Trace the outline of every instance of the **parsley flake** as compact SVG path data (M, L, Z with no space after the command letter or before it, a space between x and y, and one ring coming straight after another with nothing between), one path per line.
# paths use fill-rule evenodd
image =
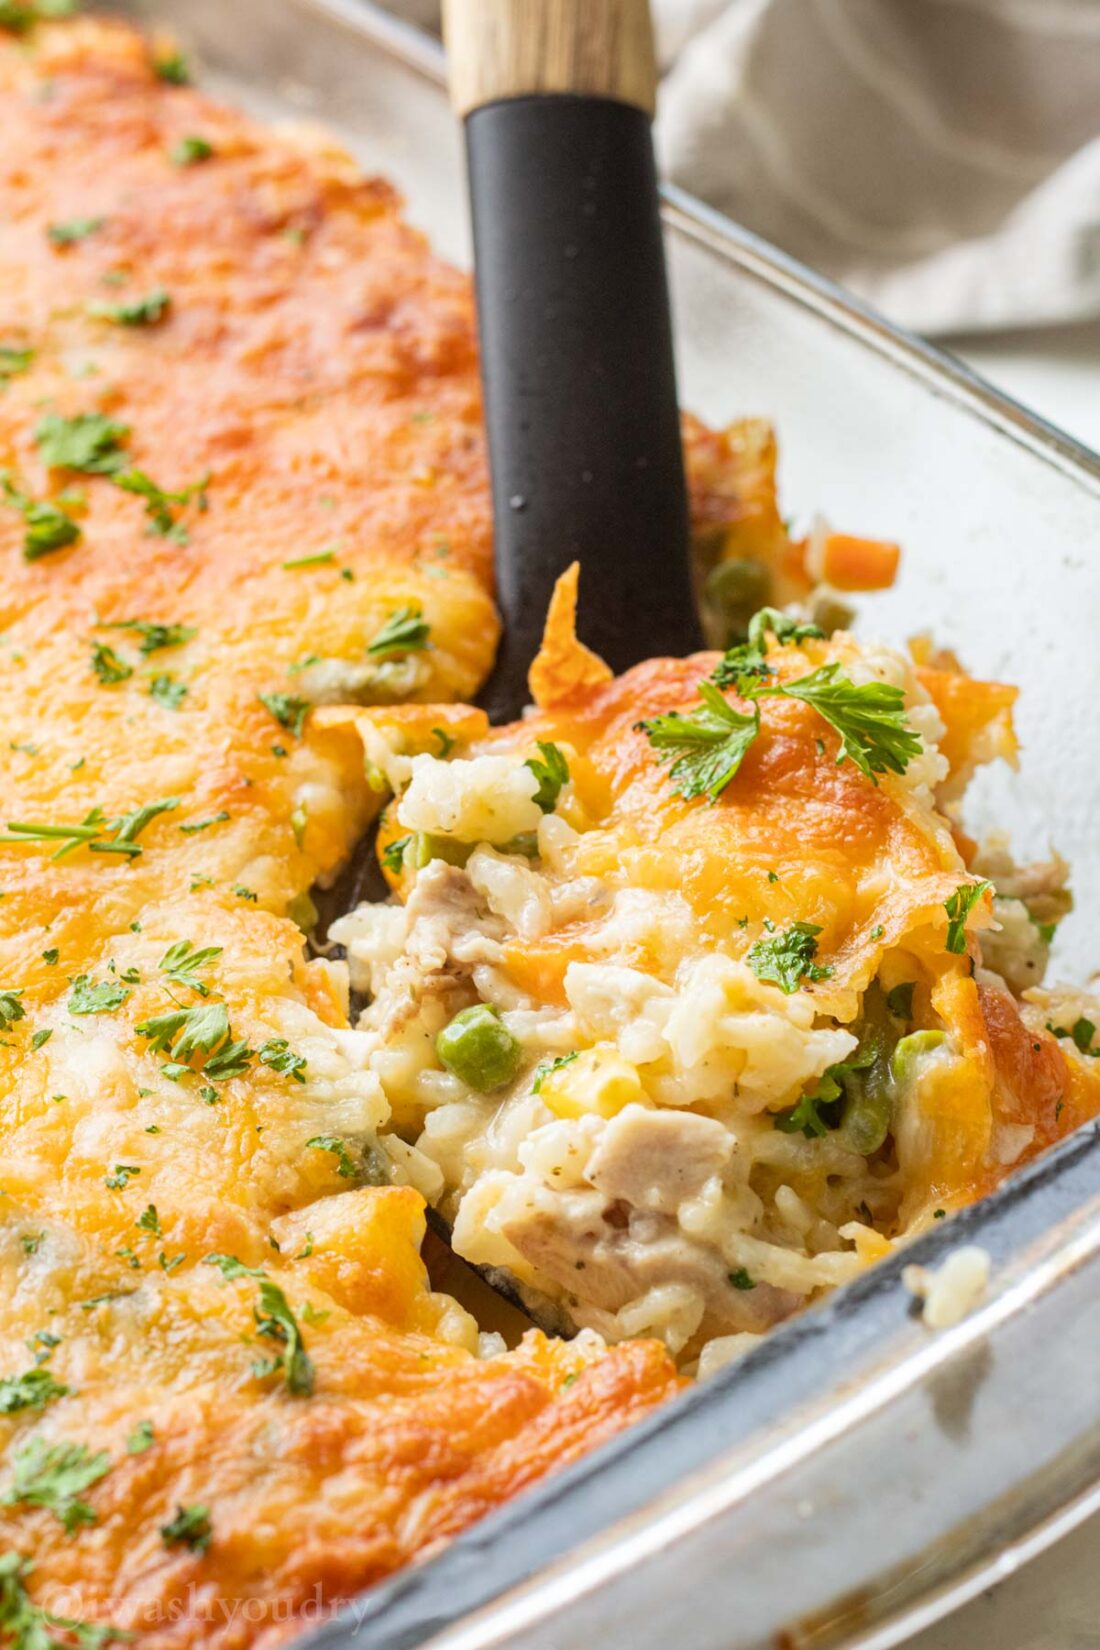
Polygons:
M133 674L133 668L118 656L108 644L94 643L91 656L91 666L96 676L102 685L113 685L129 679Z
M96 1523L96 1512L81 1498L82 1493L103 1477L110 1468L109 1458L105 1450L92 1454L85 1445L63 1442L51 1444L36 1435L15 1449L12 1456L13 1481L0 1500L6 1506L24 1505L44 1508L54 1513L70 1535L82 1526Z
M760 727L760 714L755 705L751 713L743 713L730 705L714 685L703 681L698 687L704 706L690 713L669 712L636 724L645 732L661 763L671 762L670 777L674 790L687 800L705 794L713 804L736 774Z
M84 240L93 235L104 227L106 220L102 217L84 218L79 217L51 224L47 230L48 239L56 246L68 246Z
M142 655L148 655L161 650L181 646L195 637L198 633L197 628L179 624L154 622L141 620L128 620L102 624L99 628L124 630L137 633L140 637L139 650Z
M970 912L985 891L992 887L991 883L985 880L979 880L972 883L960 885L944 903L944 908L949 919L945 948L950 954L963 954L966 949L966 921Z
M42 460L49 468L66 468L83 473L113 475L124 467L127 459L121 445L130 434L128 426L113 421L100 413L85 413L67 417L52 413L45 416L37 425L34 436Z
M154 1425L150 1419L142 1419L136 1425L126 1439L126 1449L128 1454L133 1455L142 1454L152 1447L155 1441Z
M121 326L134 327L155 325L165 318L171 308L172 300L166 289L158 286L141 298L115 305L94 303L89 306L89 313L93 316Z
M175 166L183 168L193 166L211 158L214 154L213 145L205 138L199 135L185 135L176 142L169 152L169 158Z
M776 983L784 994L793 994L805 979L814 982L831 977L833 967L816 963L817 936L822 931L820 926L806 922L796 922L785 933L775 932L756 940L747 954L746 961L759 980Z
M206 1551L210 1544L213 1532L208 1508L200 1503L187 1506L179 1505L175 1516L159 1529L164 1546L183 1545L192 1551L201 1553Z
M0 1633L10 1650L103 1650L106 1645L129 1639L132 1635L105 1623L92 1623L62 1616L34 1605L27 1594L24 1582L33 1569L33 1563L12 1549L0 1556ZM4 26L5 6L11 0L0 0L0 26Z
M422 617L422 609L413 603L399 607L367 645L366 651L370 656L378 657L423 650L429 646L430 626Z
M24 528L23 558L30 563L78 542L82 536L81 527L56 502L36 500L15 487L7 475L3 474L0 479L5 502L23 516Z
M301 737L306 716L312 707L309 701L293 696L281 691L273 691L257 695L259 700L280 725L292 732L295 737Z
M127 988L111 981L96 983L87 974L82 974L73 979L67 1005L71 1015L92 1015L115 1011L124 1004L131 994Z
M148 690L150 697L164 708L175 711L179 710L183 699L187 696L189 689L186 684L177 680L169 672L155 676L151 681Z
M10 1415L29 1409L40 1411L49 1403L68 1394L70 1388L56 1380L47 1369L36 1367L21 1374L0 1378L0 1415Z
M562 788L569 782L570 772L566 759L558 746L551 742L537 741L542 758L528 758L524 764L531 772L539 784L533 799L544 813L554 812Z

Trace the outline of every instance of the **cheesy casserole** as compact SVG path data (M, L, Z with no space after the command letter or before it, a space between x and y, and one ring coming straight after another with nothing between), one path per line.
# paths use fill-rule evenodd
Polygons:
M710 687L719 743L753 722L752 681L770 691L734 775L687 794L659 730L691 723L721 656L651 661L616 682L573 638L573 585L562 584L533 676L533 718L492 732L469 707L495 647L490 520L470 290L402 221L394 194L316 134L268 132L194 90L177 50L112 23L60 19L60 0L0 0L0 693L5 727L0 879L0 1645L95 1647L128 1632L149 1646L275 1644L674 1396L685 1368L707 1367L1098 1110L1097 1074L1084 1000L1037 993L1052 925L1066 910L1063 867L1015 867L1003 844L976 850L951 812L974 763L1012 754L1011 690L853 641L831 592L889 582L897 552L825 532L792 539L776 506L772 433L751 420L717 433L685 420L696 547L708 623L722 646L756 609L800 604L801 625L774 611L756 626L755 672ZM514 1275L575 1338L530 1332L511 1349L430 1282L421 1253L427 1200L452 1219L458 1252ZM840 749L838 730L793 690L834 665L851 686L890 686L910 739L901 771L867 772ZM391 791L379 845L395 898L349 915L311 952L312 892L331 883ZM371 999L349 1024L349 979Z

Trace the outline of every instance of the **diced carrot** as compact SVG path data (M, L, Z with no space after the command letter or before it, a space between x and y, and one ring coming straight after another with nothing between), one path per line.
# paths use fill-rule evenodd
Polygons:
M895 580L900 556L900 548L896 543L839 533L830 533L825 539L822 566L822 577L826 583L841 591L869 591L889 588Z

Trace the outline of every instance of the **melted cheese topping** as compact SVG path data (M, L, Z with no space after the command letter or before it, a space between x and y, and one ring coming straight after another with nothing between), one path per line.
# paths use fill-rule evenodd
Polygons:
M18 368L0 390L0 468L26 499L58 499L82 530L79 542L30 562L22 554L26 523L8 495L0 500L4 820L53 829L170 802L141 829L133 859L81 846L55 860L59 838L0 842L0 991L0 1135L0 1545L35 1561L27 1588L36 1605L141 1632L142 1642L238 1645L279 1636L418 1554L669 1396L678 1382L661 1348L552 1344L533 1334L516 1350L479 1360L477 1325L452 1299L432 1292L420 1252L424 1203L410 1185L373 1186L389 1105L347 1016L345 971L304 957L302 933L286 914L340 866L377 804L354 732L271 696L434 699L472 693L490 663L498 628L489 590L491 533L470 290L402 221L394 193L329 146L274 136L195 91L157 78L149 45L127 27L80 22L0 37L0 342ZM203 499L170 505L183 532L155 533L141 498L100 475L47 470L33 432L49 414L100 414L125 427L125 459L171 493L202 481ZM110 1470L84 1494L96 1521L73 1529L15 1494L16 1461L37 1441L107 1451ZM286 1350L259 1310L260 1278L225 1279L202 1259L229 1253L282 1289L316 1369L313 1396L297 1396L262 1361ZM204 1050L175 1062L148 1030L151 1019L211 1008L247 1050L233 1075L210 1079ZM385 623L404 607L421 609L431 647L381 662L365 650ZM207 1507L214 1535L204 1551L161 1537L180 1505ZM162 286L172 303L152 325L122 325L92 307L136 301ZM18 1403L16 1381L38 1366L65 1390L40 1407ZM180 941L211 953L191 977L170 976L165 957ZM184 627L174 644L143 653L135 622ZM190 134L210 142L211 158L180 166L171 153ZM92 666L96 644L115 650L123 679L104 683ZM94 227L65 245L47 229L80 218ZM125 1439L146 1420L154 1442L130 1455ZM391 1175L404 1182L417 1162L397 1145Z

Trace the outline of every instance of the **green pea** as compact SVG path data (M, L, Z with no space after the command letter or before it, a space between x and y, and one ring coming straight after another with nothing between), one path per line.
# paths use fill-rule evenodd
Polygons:
M482 1093L488 1093L511 1081L517 1075L522 1059L521 1046L504 1025L495 1009L485 1004L479 1004L459 1012L436 1037L436 1052L445 1068L469 1086Z
M823 591L815 599L812 606L812 619L829 637L834 631L848 629L855 615L854 609L830 591Z
M936 1030L920 1030L901 1038L896 1046L891 1064L891 1072L895 1083L900 1089L912 1084L920 1057L943 1044L946 1039L944 1032Z
M714 611L728 639L735 640L746 635L749 619L759 608L768 604L771 594L771 574L763 564L752 559L739 557L719 562L707 576L704 588L705 598Z

